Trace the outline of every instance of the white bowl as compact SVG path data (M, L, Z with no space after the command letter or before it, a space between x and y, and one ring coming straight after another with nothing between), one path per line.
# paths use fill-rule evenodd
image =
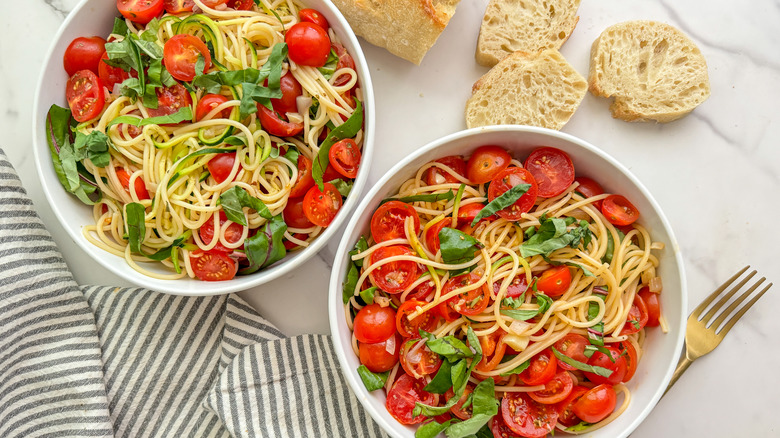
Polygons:
M270 281L292 271L317 253L344 223L355 206L368 178L373 149L375 130L374 101L373 90L368 66L358 41L343 15L327 0L303 0L306 6L319 10L327 19L331 27L354 59L364 99L364 148L362 152L362 164L351 193L330 226L304 250L294 252L273 266L250 275L238 276L231 280L222 282L204 282L196 279L160 280L148 277L132 269L123 259L110 254L94 246L83 237L81 228L93 221L90 207L83 204L76 198L65 191L58 180L52 165L46 138L45 121L48 109L53 104L68 107L64 94L67 78L62 62L64 50L75 37L96 35L106 37L111 31L115 17L119 16L115 1L99 0L83 0L66 19L60 29L46 58L36 91L33 114L33 148L37 167L45 195L58 219L73 240L101 266L130 282L157 291L183 295L211 295L229 293L248 289ZM144 268L153 269L148 263Z
M645 353L633 378L628 385L632 394L631 402L626 411L610 424L585 436L607 438L625 437L639 425L659 400L672 375L683 343L687 304L686 284L679 247L666 218L649 192L625 166L591 144L567 134L541 128L518 126L494 126L467 130L452 134L428 144L390 169L373 187L357 208L346 228L334 261L330 285L328 304L331 330L337 355L347 380L360 401L377 423L393 437L413 437L416 427L399 424L385 409L385 395L383 391L367 392L356 370L360 364L351 347L351 333L346 323L341 287L347 268L348 254L361 235L368 233L371 216L381 200L396 193L401 183L413 176L422 165L435 159L451 155L468 155L477 147L483 145L499 145L509 150L515 158L523 159L533 149L539 146L552 146L567 152L573 161L577 174L596 178L607 191L617 192L629 198L642 214L640 220L656 241L664 242L667 248L659 253L660 264L659 273L663 277L664 291L661 295L662 310L669 326L669 332L664 334L657 330L650 330L647 335Z

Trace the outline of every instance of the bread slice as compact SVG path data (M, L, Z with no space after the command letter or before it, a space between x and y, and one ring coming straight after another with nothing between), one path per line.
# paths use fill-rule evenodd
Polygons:
M466 104L466 123L469 128L488 125L513 124L530 125L560 130L579 106L587 90L586 80L569 64L557 50L550 49L536 53L516 52L506 57L478 80L472 87L472 95Z
M434 44L454 13L460 0L333 0L333 2L343 14L356 34L362 37L372 44L385 48L395 55L419 65L425 55Z
M681 118L707 99L711 94L706 61L695 43L673 26L663 23L651 21L630 21L608 27L592 44L589 74L589 89L593 95L615 98L610 107L613 117L629 121L648 121L669 122Z
M488 5L481 24L476 51L476 61L481 65L491 67L508 55L516 51L537 52L547 49L559 49L572 33L578 21L577 11L581 0L491 0Z

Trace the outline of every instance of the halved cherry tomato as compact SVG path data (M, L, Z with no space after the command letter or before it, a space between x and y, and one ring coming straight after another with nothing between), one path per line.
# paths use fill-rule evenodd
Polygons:
M646 325L649 318L648 314L647 307L642 297L637 294L629 311L626 322L619 335L627 335L635 333L642 329Z
M283 218L285 222L289 227L294 228L304 229L313 227L314 225L307 217L304 212L303 205L303 196L298 198L289 198L286 206L283 211Z
M90 120L100 115L105 105L105 96L102 82L91 70L81 70L69 78L66 84L66 99L76 121L83 122Z
M482 313L488 305L489 299L489 294L481 287L463 292L447 300L447 305L453 310L463 315L470 316L476 315ZM476 283L482 278L479 274L471 273L460 275L449 279L445 284L442 290L442 296L448 294L453 291Z
M544 271L536 283L537 290L544 292L547 295L551 297L557 297L563 295L568 289L571 283L571 275L569 267L564 265L552 267Z
M201 98L196 106L196 121L202 120L215 108L229 100L226 96L215 94L207 94ZM226 108L212 117L216 118L229 118L231 113L231 108Z
M472 183L481 184L492 180L500 172L507 168L511 162L511 157L507 151L498 146L483 146L476 149L468 160L467 167L467 177Z
M428 303L416 300L406 300L398 309L396 315L396 327L399 333L405 338L412 337L419 337L419 328L429 332L435 327L437 323L436 318L431 311L424 312L415 318L410 320L409 316L416 311L417 307L422 307Z
M386 407L389 413L399 422L406 425L419 423L425 420L427 417L423 415L414 416L413 411L417 402L429 405L436 405L438 402L438 395L427 392L423 389L427 384L425 380L421 379L415 379L407 374L403 373L399 375L388 392L386 400Z
M383 307L378 304L369 304L359 310L354 319L353 324L353 330L356 337L359 342L369 343L375 343L385 341L396 333L396 323L395 325L396 313L391 307Z
M359 343L359 354L360 362L364 365L371 371L377 373L385 372L390 370L398 363L400 347L402 342L398 334L394 334L384 341L373 343Z
M612 359L600 351L595 351L587 363L590 365L602 367L613 372L607 377L602 376L589 372L585 372L586 377L591 381L597 384L605 383L610 385L614 385L622 382L627 370L626 360L616 348L608 346L606 348L609 352Z
M513 187L522 184L530 184L530 188L515 203L508 207L497 212L497 215L505 219L515 221L520 219L522 214L530 210L533 206L537 197L537 185L532 175L526 169L515 167L510 167L498 173L492 181L488 189L488 200L492 201Z
M299 248L299 245L285 238L283 242L283 244L288 251L294 249ZM306 241L308 237L308 234L300 233L294 233L293 236L295 239Z
M225 240L229 243L234 244L241 240L243 233L243 226L237 223L232 222L225 230L224 233ZM207 245L211 243L215 236L215 231L214 220L212 216L198 231L201 241ZM218 241L212 250L230 254L233 250L224 246L221 242ZM220 224L220 228L222 228L227 220L227 217L223 211L219 211Z
M104 86L111 90L113 90L115 84L120 84L130 77L130 74L118 67L111 66L105 62L109 57L107 52L104 52L98 64L98 75Z
M660 325L660 320L661 312L660 307L659 294L651 292L648 287L643 287L638 294L642 299L646 306L648 317L646 325L648 327L655 327Z
M462 420L466 420L472 417L473 413L473 404L469 404L465 409L463 407L469 396L473 391L473 386L469 383L465 388L463 393L461 397L459 398L457 403L450 408L451 413ZM445 399L448 401L455 396L454 392L451 387L445 394Z
M428 250L435 254L440 250L440 243L439 232L445 227L451 225L451 222L447 219L443 219L438 222L426 230L424 238L425 238L426 246Z
M178 83L170 87L160 87L155 90L158 100L158 107L155 109L151 108L147 108L149 115L153 117L164 116L173 114L177 112L182 108L192 106L192 99L189 93L185 87Z
M178 14L186 12L193 12L194 0L164 0L164 7L167 12L173 14Z
M538 185L538 196L545 198L553 197L562 193L573 183L575 175L573 164L568 154L558 149L550 147L540 147L531 152L523 165L533 176Z
M442 363L442 359L438 354L431 351L422 339L414 338L403 342L399 356L402 367L406 373L415 378L421 378L435 373L440 367Z
M583 363L587 363L588 359L584 352L586 347L589 343L588 339L581 335L573 333L569 333L555 343L554 348L568 357ZM561 369L571 371L575 370L576 368L562 361L558 361L558 365Z
M220 153L207 162L207 167L210 173L214 178L217 183L222 183L229 177L236 160L236 152L229 152L227 153Z
M616 404L617 397L612 385L601 384L589 390L578 399L574 404L572 410L577 417L588 423L597 423L605 418L614 411Z
M295 24L288 30L285 36L285 41L288 46L288 57L297 64L306 66L321 67L325 65L331 49L331 42L326 31L322 27L310 22L303 21Z
M205 6L212 8L214 8L223 4L227 4L228 0L202 0Z
M592 179L587 177L576 177L574 181L579 183L579 184L575 191L580 193L586 198L588 198L603 194L604 190L599 183ZM603 201L599 200L594 202L593 204L599 211L601 210Z
M629 225L636 221L639 218L640 214L634 205L626 198L621 195L611 195L606 198L603 201L601 209L602 213L609 222L617 226L624 226Z
M501 404L501 411L505 424L515 433L524 437L531 438L540 438L545 436L552 431L555 426L558 415L556 410L553 405L547 405L539 403L531 399L527 394L519 392L507 392L504 397Z
M450 308L447 304L447 302L442 302L436 306L437 312L448 322L452 322L456 320L462 316L455 311Z
M427 298L431 296L435 290L435 285L433 280L427 280L420 284L407 295L406 299L407 301L412 300L423 301L430 302Z
M424 172L423 178L426 182L427 185L434 185L448 183L459 183L458 179L447 171L434 166ZM465 177L466 171L466 163L462 156L448 156L435 160L434 162L443 164L451 169L457 174Z
M470 203L459 207L457 215L458 221L459 224L470 225L476 217L482 210L486 206L481 203ZM491 221L496 219L496 215L492 215L485 217L481 220Z
M353 138L345 138L333 144L329 152L329 162L342 176L349 178L356 178L361 158L361 152Z
M419 217L415 209L410 205L400 201L390 201L383 204L376 210L372 216L370 227L373 239L377 243L398 238L405 237L404 227L406 218L411 217L415 234L419 233L420 225Z
M98 36L91 37L77 37L69 44L64 53L63 62L64 68L69 77L81 70L89 70L96 74L100 73L98 70L101 57L106 53L105 48L106 40Z
M234 9L239 10L251 10L254 5L254 0L228 0L228 6Z
M329 183L324 183L322 192L316 184L310 188L304 197L303 204L304 213L311 222L322 227L327 227L333 220L340 209L343 201L341 196L336 187Z
M504 296L507 298L516 298L525 293L528 288L527 280L525 275L521 274L513 278L508 287ZM500 280L493 283L491 288L487 283L482 287L487 289L491 296L496 296L504 280Z
M517 434L508 427L505 423L502 415L496 415L489 421L489 426L494 438L519 438Z
M150 199L149 195L142 177L139 177L135 179L133 188L136 195L139 200ZM130 194L129 185L131 175L122 168L117 168L115 172L120 183L125 189Z
M327 20L320 12L315 9L305 8L298 11L300 21L303 21L313 23L319 26L326 31L329 29L329 24Z
M154 18L162 13L164 6L163 0L117 0L117 8L123 16L133 22L141 24L146 24Z
M573 381L570 374L566 370L556 373L552 379L545 383L545 388L542 390L530 392L528 394L531 398L540 403L547 404L555 404L564 400L569 394L573 387Z
M302 86L295 78L292 73L288 71L280 79L280 89L283 97L270 99L273 109L277 112L286 117L286 113L298 113L297 97L302 95Z
M342 178L342 177L333 167L333 166L328 163L323 175L323 181L325 182L329 182L333 180Z
M559 415L557 422L567 427L574 426L582 421L573 413L573 406L579 398L589 390L587 387L576 385L572 389L568 396L556 406Z
M294 136L297 135L303 131L303 122L295 123L289 122L280 117L276 112L269 109L263 105L258 103L257 105L258 111L258 117L263 128L265 130L270 134L275 136L284 137Z
M479 337L480 344L483 351L483 356L481 361L476 367L477 370L483 372L491 371L496 368L501 361L506 351L507 347L502 338L505 333L501 328L492 334Z
M190 264L196 277L203 281L224 281L232 279L237 274L237 265L235 261L223 252L217 251L209 251L205 252L198 250L190 253Z
M211 55L206 45L197 37L187 34L179 34L174 36L165 43L164 48L164 64L166 68L175 79L183 81L190 81L194 79L196 74L196 64L200 56L203 57L205 64L204 71L208 71L211 66Z
M298 177L290 192L290 197L297 197L304 196L315 183L312 174L312 161L300 153L297 160ZM325 177L324 181L328 181Z
M338 61L336 67L336 71L345 68L349 68L356 71L356 65L353 58L341 44L337 43L332 43L331 50L335 53L338 58ZM341 86L347 83L351 79L350 76L344 75L340 75L334 80L333 85L336 86ZM354 107L354 104L350 106Z
M631 342L626 341L618 344L620 349L622 355L626 358L627 369L622 381L627 382L631 380L635 373L638 365L638 355L636 350Z
M418 270L417 265L414 261L402 260L387 263L375 269L368 274L371 280L381 289L388 293L395 294L403 291L412 284L417 277ZM371 254L370 259L371 264L376 263L386 258L404 255L412 255L416 254L407 246L401 245L393 245L378 248Z
M557 359L549 348L547 348L534 356L531 360L529 365L519 376L524 383L529 386L541 385L546 383L552 379L555 376L557 367Z

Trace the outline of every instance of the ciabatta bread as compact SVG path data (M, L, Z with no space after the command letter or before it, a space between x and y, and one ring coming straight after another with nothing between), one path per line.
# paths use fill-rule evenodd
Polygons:
M468 128L489 125L512 124L529 125L555 129L562 128L580 104L587 90L587 82L563 57L557 50L547 50L537 53L516 52L503 59L473 85L472 94L466 105L466 120Z
M425 55L434 44L454 13L460 0L333 0L333 2L346 18L355 33L374 45L383 47L395 55L419 65Z
M710 89L706 61L695 43L675 27L663 23L651 21L629 21L609 27L592 44L589 74L589 90L595 95L615 99L610 107L613 117L629 121L648 121L669 122L683 117L709 97Z
M581 0L491 0L488 5L481 24L476 51L476 61L481 65L491 67L514 51L539 52L548 49L559 49L572 33L578 21L577 11Z

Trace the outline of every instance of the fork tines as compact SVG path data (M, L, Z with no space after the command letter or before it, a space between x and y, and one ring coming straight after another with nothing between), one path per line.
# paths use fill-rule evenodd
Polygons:
M724 295L724 291L750 268L749 264L743 268L712 293L694 310L693 314L702 315L707 308L717 298L721 297L705 314L697 319L701 322L714 329L719 336L724 336L743 315L771 287L773 283L769 283L745 305L740 308L737 312L733 313L745 300L765 282L766 278L762 277L735 299L731 303L727 308L722 309L734 296L741 289L758 273L753 269ZM711 320L718 314L717 320ZM725 325L721 326L731 315Z

